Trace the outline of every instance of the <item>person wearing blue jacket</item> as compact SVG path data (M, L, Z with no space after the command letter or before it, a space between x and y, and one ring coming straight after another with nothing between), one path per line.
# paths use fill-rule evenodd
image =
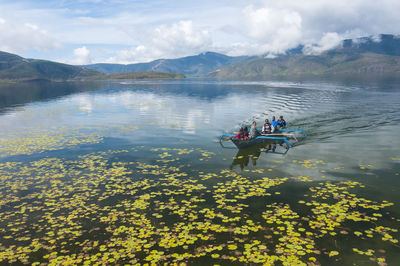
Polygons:
M278 121L278 126L281 128L285 128L286 126L286 122L283 118L283 116L280 116L279 120Z
M279 123L276 119L275 121L275 116L272 116L272 119L270 123L272 127L271 133L272 131L273 133L276 129Z

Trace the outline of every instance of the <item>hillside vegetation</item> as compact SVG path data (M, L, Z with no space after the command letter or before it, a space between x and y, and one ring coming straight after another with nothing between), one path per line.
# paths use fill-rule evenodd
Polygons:
M128 80L134 80L155 79L180 79L185 78L185 76L181 74L168 73L162 72L155 72L150 71L146 72L127 72L105 75L101 78L105 79L114 80L119 80L123 79Z
M82 67L59 63L50 61L33 59L26 59L17 55L4 52L0 52L0 81L28 81L37 80L60 81L72 81L95 80L110 80L127 79L132 80L155 79L174 79L185 78L185 76L181 74L166 73L149 71L147 72L128 72L111 74L107 74L94 70Z
M276 79L281 80L286 79L290 80L315 79L380 79L384 78L395 79L400 79L400 38L392 35L380 35L379 38L366 37L353 40L345 40L336 48L325 52L319 55L307 55L302 53L304 47L301 46L289 52L285 55L281 55L275 58L255 58L251 60L234 64L218 69L207 75L207 77L225 80L272 80Z
M103 63L99 64L85 65L84 67L110 74L121 72L140 72L149 71L173 73L181 73L187 76L197 77L202 76L219 68L235 63L249 60L255 57L243 56L234 57L212 52L206 52L198 55L190 56L174 59L159 59L151 62L145 63L130 64L126 65L120 64L107 64Z
M0 80L6 80L11 81L20 80L49 80L56 81L79 80L94 76L101 74L100 72L85 68L50 61L33 59L28 59L12 54L4 52L0 52Z
M389 78L400 79L400 57L380 54L368 53L355 54L330 52L319 56L305 55L300 54L280 56L276 58L272 59L259 58L225 67L215 71L207 76L213 78L227 80L262 80L303 79L341 79L352 78L356 79L363 78Z

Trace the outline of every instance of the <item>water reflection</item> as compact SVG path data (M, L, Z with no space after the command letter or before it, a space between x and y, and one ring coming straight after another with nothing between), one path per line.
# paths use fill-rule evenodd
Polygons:
M257 167L257 160L262 156L285 155L288 151L288 150L275 143L260 143L256 145L245 149L240 149L237 153L232 162L229 169L233 170L238 165L242 171L243 170L248 167L250 162L251 162L250 166ZM267 165L262 165L263 168Z
M0 112L4 112L5 108L40 101L44 101L69 95L79 93L92 91L99 88L99 82L58 82L36 81L33 82L27 82L4 84L0 84Z

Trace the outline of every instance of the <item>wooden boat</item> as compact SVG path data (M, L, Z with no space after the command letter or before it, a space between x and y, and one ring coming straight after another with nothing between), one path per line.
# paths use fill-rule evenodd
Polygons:
M298 129L281 129L271 134L261 135L254 138L244 139L234 139L235 135L231 134L225 134L221 135L219 140L222 146L222 143L223 139L228 137L235 145L238 149L241 149L256 145L256 144L264 142L268 140L276 141L280 144L285 143L288 150L292 145L289 141L288 138L294 138L297 143L297 137L293 134L286 134L286 132L302 132L306 137L306 134L304 130Z

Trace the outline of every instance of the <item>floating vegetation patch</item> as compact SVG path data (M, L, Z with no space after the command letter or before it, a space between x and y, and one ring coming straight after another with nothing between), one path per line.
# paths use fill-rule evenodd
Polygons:
M291 162L299 164L306 168L315 169L319 166L317 165L324 165L327 163L322 160L313 161L312 159L302 161L294 160Z
M0 157L3 157L15 155L29 155L35 153L39 153L73 147L84 144L94 144L102 142L105 136L111 136L117 134L125 134L139 129L139 126L127 125L120 126L110 126L106 127L102 126L82 126L75 128L71 128L61 127L54 131L36 129L25 132L15 132L11 134L12 138L0 140Z
M83 133L77 129L72 130L64 128L59 128L61 129L51 132L46 132L38 131L32 132L27 136L17 136L13 138L4 140L0 140L0 157L15 155L29 155L35 153L40 153L46 151L56 150L73 146L84 144L92 144L101 142L103 137L96 133Z
M386 201L378 202L358 196L355 191L364 189L364 185L354 181L328 182L316 182L306 176L276 178L267 175L271 172L260 169L240 173L225 169L218 171L197 170L180 163L186 155L201 160L211 160L215 154L202 149L156 148L150 150L154 155L154 162L118 160L120 155L128 156L132 150L117 150L85 154L69 159L47 157L42 159L28 162L5 162L0 164L0 260L1 264L22 263L35 265L44 264L133 264L189 263L220 264L236 262L241 264L316 265L327 260L333 262L341 261L343 251L338 247L323 245L324 241L340 235L346 235L358 238L371 248L354 247L350 252L363 257L367 256L380 265L386 264L388 258L374 248L377 241L398 250L399 235L396 227L386 225L384 221L391 219L389 209L394 204ZM285 188L292 183L304 186L306 193L298 199L293 200ZM304 161L299 163L306 167L313 168L325 162ZM39 152L50 147L45 145L35 149L24 148L23 152ZM5 154L17 154L12 150ZM68 144L60 141L59 146ZM100 141L93 137L92 142Z

